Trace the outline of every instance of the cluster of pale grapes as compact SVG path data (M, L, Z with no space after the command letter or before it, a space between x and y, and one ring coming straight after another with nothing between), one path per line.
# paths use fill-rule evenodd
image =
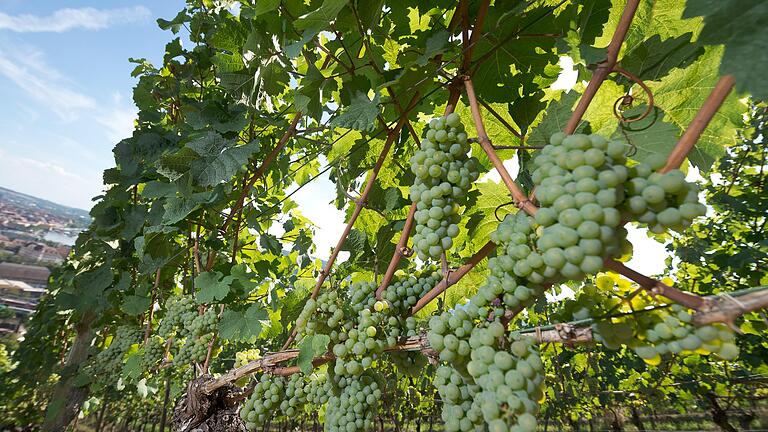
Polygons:
M197 337L189 336L173 358L173 363L176 365L181 365L188 364L191 362L202 362L206 359L209 345L213 339L213 333L207 333Z
M576 134L567 136L559 132L552 136L550 142L533 160L535 168L531 177L537 185L536 196L542 206L535 215L537 235L535 245L519 244L511 252L513 273L536 283L566 279L579 280L586 274L594 274L602 269L604 257L617 257L632 249L626 238L626 230L622 227L621 212L616 208L625 198L624 183L630 175L626 165L626 145L617 141L608 142L602 136Z
M537 423L535 416L539 409L539 403L543 398L544 368L540 357L535 350L534 340L506 334L504 327L498 319L492 322L485 320L477 321L460 308L452 313L432 318L428 335L431 346L440 352L440 358L451 365L439 367L434 383L443 402L442 416L447 431L472 431L487 424L490 431L535 431Z
M463 376L459 371L449 366L441 365L437 369L433 384L438 391L442 404L441 417L445 425L445 429L450 432L461 431L472 431L482 427L483 423L482 413L477 405L473 404L474 397L479 392L479 386Z
M391 284L386 288L382 294L382 298L388 301L394 309L401 311L408 315L409 309L416 305L419 299L421 298L437 284L443 277L440 272L433 270L421 272L421 276L411 276Z
M210 307L205 312L194 317L187 329L188 333L192 335L202 335L213 331L218 321L218 316L215 308Z
M180 326L188 325L197 315L197 304L192 296L175 296L170 298L165 302L166 311L164 316L159 325L157 333L161 336L167 339L173 336L175 330Z
M275 377L264 373L259 381L254 387L252 395L246 400L240 410L240 416L249 430L254 430L259 426L265 426L285 398L285 379L281 377Z
M112 340L108 347L93 357L93 361L88 366L90 372L95 376L100 376L111 377L118 376L122 373L123 365L123 358L133 344L141 343L143 339L143 332L140 327L133 325L123 325L118 327Z
M640 342L632 347L638 355L649 363L658 363L665 354L678 354L686 352L704 354L713 354L717 357L724 360L733 360L738 357L739 349L734 342L735 337L733 331L723 324L712 324L696 327L692 324L693 318L692 314L679 305L673 305L670 312L660 311L653 315L654 324L639 334Z
M454 238L459 234L459 208L465 203L468 191L479 176L479 163L475 158L469 157L470 145L459 115L453 113L445 117L434 119L430 122L426 137L421 143L420 148L411 159L411 169L416 178L410 190L410 198L418 205L414 216L416 223L415 233L413 239L414 249L422 260L433 259L440 259L441 254L452 247Z
M143 369L148 370L164 360L166 347L164 340L160 337L155 335L149 338L144 348L142 359Z
M253 361L257 360L261 358L261 351L258 349L252 348L254 349L250 349L238 352L235 355L235 360L234 367L237 368L241 367Z
M669 229L681 231L690 226L694 218L705 215L706 207L700 203L698 197L699 192L698 185L685 181L685 175L681 170L677 169L662 174L655 171L663 167L666 159L659 157L649 158L648 163L642 163L632 166L629 171L629 179L627 185L627 198L621 208L627 219L635 219L639 222L646 225L653 233L660 234Z
M535 244L535 229L533 219L522 211L514 215L508 215L491 236L491 240L497 244L497 251L496 256L490 258L488 263L490 274L486 282L478 291L471 304L482 309L479 315L486 316L488 308L492 308L497 315L502 315L505 309L517 309L528 306L531 302L543 292L544 288L539 279L535 278L538 282L518 276L513 272L513 268L520 262L517 257L526 250L530 250L530 245Z
M368 431L373 429L377 409L382 393L375 376L371 372L353 379L343 377L339 379L340 394L333 394L328 400L325 423L325 430L329 432L343 432Z
M344 308L345 304L345 299L340 296L338 290L330 290L322 293L315 299L309 298L303 308L296 322L297 330L300 335L309 336L319 333L327 334L343 324L343 320L345 316Z

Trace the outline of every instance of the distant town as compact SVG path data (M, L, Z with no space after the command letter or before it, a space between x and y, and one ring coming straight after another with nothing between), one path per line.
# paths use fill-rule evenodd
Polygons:
M24 322L35 310L40 300L47 290L52 270L66 259L79 233L89 225L91 219L86 211L65 206L0 187L0 334L9 337L17 337L25 333Z

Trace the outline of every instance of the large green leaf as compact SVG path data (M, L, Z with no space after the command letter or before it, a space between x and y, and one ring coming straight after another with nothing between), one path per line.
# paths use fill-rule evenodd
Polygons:
M294 24L297 29L302 30L310 28L325 28L329 23L335 19L341 10L345 7L349 0L324 0L321 7L299 18Z
M195 178L200 185L205 186L212 186L222 182L229 181L249 160L260 148L258 142L254 141L251 143L226 149L219 154L203 161L197 161L193 166Z
M200 273L195 279L195 285L198 290L197 295L197 299L199 303L204 304L222 300L229 294L230 289L230 285L234 279L232 276L226 276L225 278L221 272L215 271L217 272L208 272Z
M636 151L631 157L637 161L644 162L650 157L656 155L666 158L669 154L680 136L681 130L678 126L664 121L665 113L656 107L649 116L644 119L621 126L615 131L612 138L626 142L635 147ZM646 110L647 105L642 105L624 112L625 117L631 117L639 115Z
M226 309L223 313L219 323L219 335L224 340L231 340L249 342L253 342L261 332L262 328L262 321L267 320L268 316L267 312L258 304L253 304L244 312L234 310Z
M759 100L768 100L768 84L766 84L764 71L768 68L768 3L763 0L687 0L684 17L704 16L704 27L700 34L699 41L706 44L725 44L725 50L719 70L724 74L731 74L735 77L737 89L750 93Z
M336 117L331 121L331 125L345 128L358 130L366 132L372 132L377 128L376 119L380 112L378 93L372 101L363 93L357 93L353 98L352 103L344 112Z
M312 361L315 357L323 354L326 350L330 341L329 335L317 334L316 335L308 336L303 339L299 345L299 354L297 358L297 364L303 373L306 375L310 374L313 368Z
M711 66L720 62L722 55L722 48L709 47L697 61L685 68L675 68L659 82L649 82L648 84L654 95L656 105L664 110L666 120L682 129L687 128L716 84L719 77L717 69ZM719 109L697 143L694 151L689 156L689 160L700 169L707 171L714 160L724 153L724 145L735 142L737 135L737 128L741 121L741 115L746 107L732 94Z

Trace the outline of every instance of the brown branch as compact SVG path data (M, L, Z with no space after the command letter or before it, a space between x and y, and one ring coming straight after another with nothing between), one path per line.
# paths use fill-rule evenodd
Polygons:
M490 4L490 0L483 0L480 6L476 17L474 26L468 44L465 39L466 48L464 50L464 55L461 67L462 74L466 72L471 64L472 57L474 48L482 33L482 29Z
M416 211L417 203L412 203L407 216L405 222L399 241L395 247L395 251L381 282L375 293L377 299L381 299L381 294L389 284L396 270L400 260L407 246L408 239L414 223L414 216Z
M732 324L736 318L750 312L768 308L768 290L761 290L736 297L725 294L706 298L706 303L703 309L694 315L694 323L697 325L702 325L719 322Z
M709 96L669 155L666 164L659 172L664 173L679 168L684 160L690 152L732 89L735 82L733 76L728 75L721 77Z
M376 163L370 174L359 199L355 201L355 208L347 224L329 258L321 272L311 294L312 299L317 298L321 287L327 277L328 277L337 257L347 238L356 220L364 207L365 203L391 147L398 135L400 130L404 125L407 120L408 112L414 107L415 103L418 99L418 91L409 103L408 108L400 117L397 123L393 129L389 131L387 139ZM298 330L294 328L283 346L284 350L294 341Z
M417 302L411 310L411 315L416 313L437 297L449 287L456 283L493 251L495 250L496 246L493 242L488 242L463 265L456 270L449 273L448 277L443 279Z
M607 48L607 57L603 62L599 63L588 84L565 128L565 134L572 134L576 129L591 102L602 84L613 69L616 64L619 52L636 11L639 4L639 0L628 0L616 30Z
M154 307L157 297L157 293L160 282L161 276L161 269L156 270L156 276L154 284L152 289L152 293L151 302L149 307L148 316L144 337L144 345L146 346L151 333L151 325L153 317Z
M605 267L610 270L620 274L636 282L642 287L652 294L663 296L675 302L691 309L698 310L702 309L705 305L705 299L697 295L676 289L667 285L662 282L646 276L627 267L623 263L607 258L604 262Z
M534 215L538 209L528 198L528 197L513 179L494 150L491 142L485 130L477 99L471 79L465 78L464 82L467 96L469 102L478 136L478 140L480 145L500 175L503 181L509 190L516 205L530 215Z
M298 123L302 117L302 112L296 112L290 125L275 147L264 159L259 167L244 187L238 200L231 210L227 218L220 229L222 232L226 231L233 218L236 213L243 205L246 197L250 189L255 183L264 173L271 163L277 156L286 144L295 131Z
M391 281L407 246L408 241L414 222L414 217L416 210L417 203L413 202L410 208L399 240L381 283L375 293L377 299L381 299L381 293L384 291ZM460 97L460 88L457 81L452 84L449 90L449 95L444 113L445 117L453 112Z

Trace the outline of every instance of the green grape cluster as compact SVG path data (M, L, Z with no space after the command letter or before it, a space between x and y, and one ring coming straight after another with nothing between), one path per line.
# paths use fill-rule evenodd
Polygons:
M457 370L449 366L441 365L437 370L433 384L436 388L442 402L441 416L447 432L455 432L460 431L465 432L474 431L483 426L482 412L479 406L473 402L480 389L478 385L473 383L472 379L464 376Z
M174 356L173 361L174 365L182 365L194 362L201 362L205 361L207 354L208 346L213 339L213 333L208 333L198 337L188 337L181 346L177 354Z
M160 322L157 333L166 339L173 335L174 330L181 326L182 328L186 325L190 324L192 319L197 315L197 304L192 296L175 296L168 299L165 304L166 308L166 312L163 318Z
M117 376L121 374L123 366L123 358L132 345L142 342L143 336L143 332L140 327L132 325L124 325L118 327L112 340L109 346L94 357L90 365L94 375L101 376Z
M208 308L205 312L194 317L186 330L192 335L198 336L215 331L216 325L218 322L218 315L215 308Z
M369 373L352 379L341 378L341 390L339 394L330 396L327 406L325 425L325 430L329 432L351 432L372 430L377 409L382 393L375 376Z
M327 378L327 374L313 374L308 379L308 383L305 383L304 389L306 410L310 410L314 410L328 402L332 391L332 386L330 382ZM311 415L313 411L308 411Z
M471 350L469 343L469 339L474 328L473 321L468 312L462 309L457 309L452 312L445 312L440 315L431 318L429 324L429 329L427 336L430 346L439 352L440 360L457 365L465 365L469 358Z
M258 349L247 349L249 350L240 351L235 354L235 360L234 367L237 368L244 366L249 363L253 361L257 360L261 358L261 351Z
M160 337L156 336L152 336L147 342L144 348L142 359L143 368L147 370L159 364L165 358L165 341Z
M360 311L357 325L345 333L339 334L339 342L333 346L333 352L337 359L334 371L337 375L350 375L354 376L362 374L364 370L373 365L374 355L380 354L387 346L396 344L394 337L388 341L387 337L382 328L383 324L389 320L380 312L372 312L370 308Z
M466 201L467 193L479 176L479 162L474 158L468 156L470 145L459 115L454 113L444 117L434 119L430 122L426 137L421 143L420 148L411 159L411 169L416 178L410 190L410 198L418 204L415 215L416 227L413 239L414 249L422 260L439 259L442 253L452 247L454 238L459 234L459 208Z
M286 380L281 377L275 377L264 373L259 381L254 387L252 395L246 400L241 408L240 413L241 418L245 422L247 429L253 431L259 426L263 426L269 421L273 414L278 408L285 397Z
M257 360L261 358L261 351L258 349L250 349L242 351L235 353L235 360L234 367L237 368L244 366L253 361ZM235 381L235 384L239 386L245 386L250 380L250 376L245 376Z
M330 290L321 293L316 299L308 299L297 320L296 323L299 334L307 336L318 333L329 333L338 327L342 322L345 316L344 307L345 298L339 295L339 291L335 290Z
M646 163L640 163L630 168L627 186L627 197L621 208L627 219L632 219L648 226L649 230L657 234L661 234L668 229L681 231L691 225L693 219L706 214L706 207L700 203L698 198L699 190L697 184L685 181L685 175L681 170L677 169L662 174L655 171L663 167L665 163L664 158L652 158Z
M535 248L512 237L512 243L519 243L508 253L514 260L512 270L516 275L537 283L562 279L579 280L586 274L594 274L602 268L604 257L617 257L628 251L631 246L626 240L626 230L622 227L621 212L616 208L625 198L624 184L629 174L626 164L626 145L617 141L608 142L601 136L580 134L568 135L557 133L551 137L550 142L534 159L533 181L538 185L536 195L541 205L535 217L537 236Z
M376 283L370 282L363 281L350 284L348 291L349 302L353 314L358 314L364 310L372 308L376 301L374 294L377 287Z
M678 354L686 352L693 352L701 354L713 354L724 360L733 360L739 356L739 348L734 342L734 331L722 324L713 324L696 327L692 324L693 316L680 305L673 305L670 312L660 311L653 316L653 324L639 335L642 341L633 348L640 357L649 362L656 362L665 354Z
M409 352L395 351L389 353L389 358L398 371L410 377L417 377L423 372L423 368L427 365L428 361L425 355L418 352Z
M273 377L265 374L254 388L252 395L246 401L240 411L240 415L249 430L253 430L269 421L271 417L294 417L306 412L311 413L307 410L315 410L320 406L326 404L331 397L332 387L325 374L314 374L307 376L300 374L294 374L289 378Z
M440 358L452 366L442 366L434 383L443 401L443 417L448 431L470 431L486 423L490 431L536 431L536 416L539 409L539 401L543 399L544 368L541 358L535 349L534 340L513 335L507 335L504 327L499 320L473 322L476 317L458 308L451 314L444 314L431 320L428 336L431 346L440 352Z
M410 309L430 290L443 278L440 272L432 269L423 272L418 276L410 276L402 280L390 284L382 293L382 298L387 300L392 306L395 309L404 315L410 314Z
M467 365L467 370L481 389L474 402L479 405L490 431L499 432L510 430L532 432L536 430L536 415L539 409L539 401L543 399L544 367L541 359L535 348L535 339L512 336L503 340L504 346L498 343L499 339L494 338L494 343L486 344L488 338L481 332L493 332L489 329L477 328L477 343L473 346L472 359Z

